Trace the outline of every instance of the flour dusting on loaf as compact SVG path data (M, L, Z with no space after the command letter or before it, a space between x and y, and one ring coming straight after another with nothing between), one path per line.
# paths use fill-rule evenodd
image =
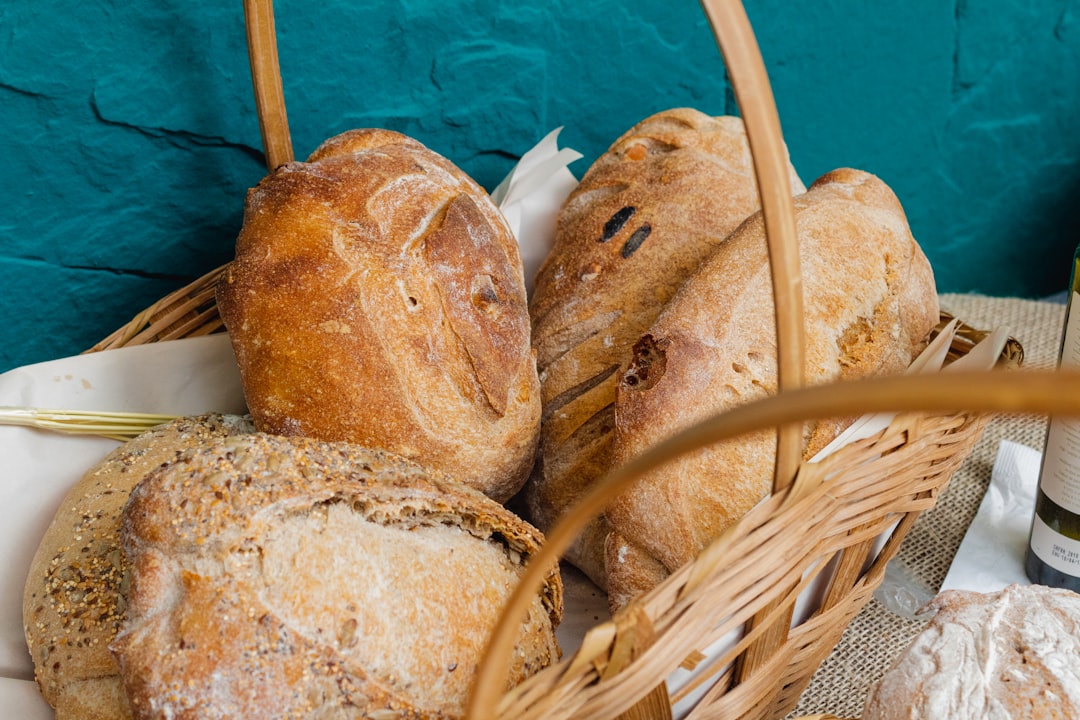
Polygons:
M931 265L912 236L899 200L882 180L866 172L841 168L818 179L807 192L794 198L804 306L805 345L804 372L809 385L903 371L922 348L941 317ZM620 464L709 415L776 393L776 342L772 287L763 217L757 212L732 233L679 289L650 328L637 340L629 367L620 375L616 391L613 457ZM695 557L711 541L757 503L771 487L775 455L775 431L761 431L685 455L655 471L616 499L606 513L611 531L606 546L609 597L616 608ZM843 426L834 421L806 425L804 454L808 456L829 442Z
M122 543L131 566L128 617L114 644L134 718L459 718L497 616L541 541L539 532L481 493L392 454L347 444L258 433L201 446L145 479L133 492L123 516ZM557 567L552 568L521 626L507 672L509 683L517 683L559 658L554 631L562 616L562 589Z
M520 253L507 222L483 189L449 161L411 138L389 130L354 130L326 140L305 162L286 163L249 191L235 257L218 286L217 300L237 357L249 410L259 431L379 446L437 468L503 502L521 487L532 465L539 427L540 401Z
M973 720L987 718L998 720L1064 720L1080 717L1080 593L1045 587L1012 585L998 592L945 591L928 606L937 614L872 689L862 720L905 720L926 719Z
M652 115L632 127L595 161L559 212L553 249L539 270L530 307L544 409L539 456L525 493L530 519L546 532L610 467L616 383L631 358L630 347L655 319L666 302L706 255L760 205L744 122L736 117L712 117L691 108L675 108ZM606 585L603 553L607 526L601 517L587 527L566 556L602 587ZM805 191L793 168L789 168L792 193Z

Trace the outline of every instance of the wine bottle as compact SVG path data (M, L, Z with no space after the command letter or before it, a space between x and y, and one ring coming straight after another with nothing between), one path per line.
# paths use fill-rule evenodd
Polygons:
M1080 592L1080 417L1050 417L1036 497L1035 509L1025 564L1026 575L1033 583L1066 588ZM1060 367L1080 368L1080 270L1080 246L1073 259L1063 336L1058 363Z

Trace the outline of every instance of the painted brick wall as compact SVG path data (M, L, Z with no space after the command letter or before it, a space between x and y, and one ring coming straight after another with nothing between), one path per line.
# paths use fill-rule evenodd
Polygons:
M0 5L0 278L0 311L4 319L0 369L77 352L94 343L157 298L229 259L245 192L263 173L239 0L157 0L153 2L8 0ZM855 166L878 174L896 190L936 271L940 290L1035 297L1062 290L1077 232L1080 182L1080 1L1012 2L1008 0L916 0L882 3L835 0L745 0L766 59L793 161L807 183L833 167ZM736 111L715 43L697 2L648 0L384 0L277 1L276 18L294 148L303 157L326 137L352 127L383 126L409 133L450 158L491 189L521 153L555 126L565 126L563 141L586 155L574 168L579 174L621 132L653 111L685 104L717 115Z

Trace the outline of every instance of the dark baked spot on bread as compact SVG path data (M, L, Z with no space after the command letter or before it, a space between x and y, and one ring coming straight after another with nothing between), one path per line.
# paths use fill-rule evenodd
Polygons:
M632 206L624 206L613 214L611 218L605 223L599 242L608 242L618 233L633 216L636 212L636 207Z
M633 232L621 249L621 256L624 258L629 258L637 251L652 232L652 227L650 223L645 223Z
M633 358L629 367L622 377L622 385L627 388L635 390L646 390L654 386L664 375L666 368L666 352L670 342L662 338L658 339L650 334L646 334L636 342L633 348Z

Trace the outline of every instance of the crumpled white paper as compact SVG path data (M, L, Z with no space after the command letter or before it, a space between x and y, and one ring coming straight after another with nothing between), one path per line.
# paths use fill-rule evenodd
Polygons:
M1024 560L1034 509L1042 452L1009 440L1001 440L992 470L990 484L977 512L960 545L944 581L941 589L958 589L982 592L996 592L1011 584L1030 584L1024 569Z
M540 265L549 253L555 233L556 216L566 198L578 182L567 166L583 156L576 150L558 147L557 140L562 128L557 128L547 135L532 149L525 153L508 175L490 195L506 217L520 245L527 293L531 295L536 274Z

